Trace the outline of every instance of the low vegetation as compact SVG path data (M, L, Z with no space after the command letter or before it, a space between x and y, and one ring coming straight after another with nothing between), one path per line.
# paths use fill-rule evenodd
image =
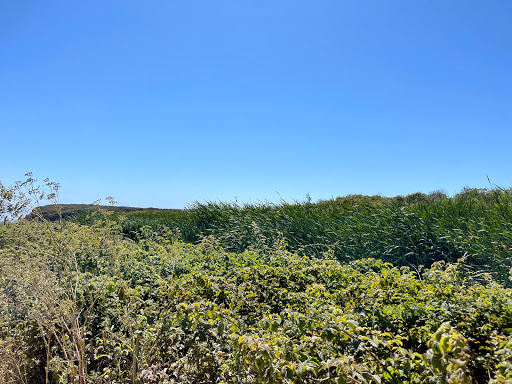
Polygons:
M451 199L440 194L391 198L352 196L327 202L271 205L198 204L182 212L109 212L102 210L51 223L43 218L15 221L33 202L45 197L56 203L58 186L50 182L38 188L29 175L29 181L7 188L0 184L0 212L11 219L0 226L0 383L414 383L507 383L512 381L512 290L509 286L511 201L509 190L466 190Z
M512 190L497 189L468 189L450 198L439 192L428 195L419 193L391 198L355 195L317 203L307 201L303 203L257 204L239 205L219 202L197 203L183 211L137 211L111 216L121 227L125 236L135 239L146 227L159 234L177 230L184 241L192 243L200 242L205 237L212 236L228 251L241 252L253 245L272 244L283 238L287 251L310 257L319 257L326 252L331 252L338 261L346 263L363 258L377 258L397 266L429 266L438 261L453 262L464 259L467 267L479 272L491 273L500 283L510 286L509 271L512 266L511 254L512 236ZM94 217L85 213L76 217L76 223L89 224Z

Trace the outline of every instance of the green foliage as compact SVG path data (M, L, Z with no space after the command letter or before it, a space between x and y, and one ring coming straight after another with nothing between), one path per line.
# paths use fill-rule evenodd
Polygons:
M45 220L6 222L0 226L0 383L216 383L220 384L265 383L311 384L320 383L503 383L512 382L512 289L506 286L510 270L510 192L465 190L454 198L419 194L391 199L355 196L326 202L274 206L198 205L183 213L177 212L166 230L158 221L148 222L156 214L98 212L80 218L81 222L65 221L53 224ZM17 188L5 188L9 201L3 206L8 214L24 206L17 203ZM126 236L127 222L144 216L130 236Z
M175 232L159 235L146 228L136 242L124 238L112 222L90 227L66 223L54 231L64 249L57 260L46 227L39 222L19 223L0 227L1 348L3 368L11 371L15 361L26 383L44 382L44 371L48 369L50 382L79 382L78 359L83 358L87 382L119 383L132 381L134 366L136 381L151 383L318 383L402 383L454 383L487 382L491 371L496 382L504 382L510 374L510 333L512 329L512 292L490 279L484 283L471 276L464 263L450 264L439 262L421 271L393 265L376 259L361 259L345 265L329 259L315 259L288 252L280 242L240 252L228 252L212 237L196 245L183 242ZM84 337L73 337L73 322ZM83 357L76 350L77 343L82 343Z
M451 199L438 192L427 195L419 193L391 198L355 195L317 203L246 204L242 206L221 202L197 203L185 211L141 212L129 212L122 217L116 216L126 235L135 239L141 228L149 226L156 233L164 233L171 229L179 231L183 240L192 243L198 243L206 236L214 236L225 249L234 252L242 252L251 246L270 245L281 240L289 251L312 257L323 257L327 252L343 263L367 257L378 258L396 265L429 266L438 261L455 262L464 257L467 267L484 273L490 273L503 284L510 285L512 225L512 196L510 190L484 190L466 189Z

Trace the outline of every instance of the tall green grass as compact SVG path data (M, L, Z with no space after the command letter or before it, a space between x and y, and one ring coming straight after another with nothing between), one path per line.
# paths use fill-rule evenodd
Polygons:
M429 266L437 261L455 262L463 257L468 267L491 273L502 282L508 284L509 271L511 267L512 227L512 191L500 189L466 189L450 198L440 192L427 195L419 193L391 198L354 195L316 203L306 202L287 203L283 201L277 204L264 203L239 205L234 203L213 202L197 203L182 211L144 212L131 212L118 219L126 235L136 238L139 231L144 227L160 233L168 230L179 231L183 240L194 243L207 236L213 236L229 251L242 251L250 247L270 246L278 241L283 241L289 251L312 257L333 257L343 262L369 257L378 258L397 265Z

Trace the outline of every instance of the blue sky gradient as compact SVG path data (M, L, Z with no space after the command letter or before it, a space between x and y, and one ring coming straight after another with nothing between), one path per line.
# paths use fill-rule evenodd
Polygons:
M0 163L0 180L8 185L30 171L39 179L47 177L62 184L62 203L87 203L112 194L121 205L181 208L197 200L250 201L304 200L307 193L315 200L351 194L381 194L385 196L440 190L453 194L465 187L488 187L486 175L497 185L511 187L512 99L512 5L511 1L409 0L374 1L303 0L137 1L133 0L41 1L4 1L0 5L0 127L3 159Z

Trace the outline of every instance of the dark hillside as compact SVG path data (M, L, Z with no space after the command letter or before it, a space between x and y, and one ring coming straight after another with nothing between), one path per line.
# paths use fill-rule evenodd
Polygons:
M81 213L98 209L116 212L125 212L144 211L148 212L163 211L175 211L166 209L130 207L122 206L111 206L88 204L60 204L58 207L60 208L63 219L71 218ZM35 208L32 212L25 217L26 220L31 220L37 218L35 211L38 210L43 217L50 222L54 222L59 220L59 213L57 207L52 204Z

